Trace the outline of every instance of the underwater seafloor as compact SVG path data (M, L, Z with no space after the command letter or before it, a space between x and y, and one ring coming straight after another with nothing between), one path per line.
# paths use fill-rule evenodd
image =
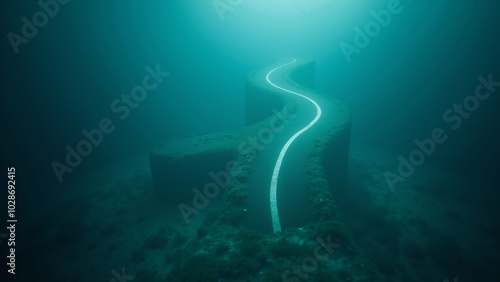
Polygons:
M477 206L469 205L475 191L459 188L472 184L462 177L431 166L421 167L392 193L382 174L396 166L397 155L386 151L352 144L346 190L334 192L334 204L341 216L334 221L310 224L301 228L286 229L282 232L266 234L233 224L224 224L217 220L223 201L215 199L199 214L191 217L189 225L184 221L177 206L167 204L155 193L147 153L81 173L73 181L64 183L66 193L57 200L58 204L47 207L47 213L33 216L33 224L25 234L37 234L27 244L32 253L30 277L43 277L45 281L330 281L450 281L457 277L462 281L477 281L481 277L498 277L498 263L495 251L498 247L499 225L491 220L495 212L489 205ZM467 191L471 194L459 194L455 191Z

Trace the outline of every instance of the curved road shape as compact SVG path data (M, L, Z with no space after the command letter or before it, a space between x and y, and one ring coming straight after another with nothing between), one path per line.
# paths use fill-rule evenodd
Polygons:
M276 88L284 91L291 94L299 96L305 99L314 104L316 108L317 112L315 118L306 126L300 130L295 133L285 144L281 150L275 165L272 176L270 188L270 203L272 222L274 232L281 232L281 225L279 217L278 207L277 200L277 191L278 179L281 166L284 157L288 149L295 139L314 125L320 118L322 113L321 109L317 103L310 98L306 96L279 86L270 81L270 77L273 72L288 65L295 63L297 59L291 59L294 60L290 62L277 67L273 69L267 74L266 79L269 84Z

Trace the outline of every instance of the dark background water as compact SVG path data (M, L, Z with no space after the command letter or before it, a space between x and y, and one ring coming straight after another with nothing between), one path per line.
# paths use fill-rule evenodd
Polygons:
M497 199L499 183L500 91L500 87L470 115L456 131L442 119L445 111L474 93L480 75L500 82L500 4L496 1L401 1L401 13L392 15L391 22L348 62L339 46L343 41L354 46L355 26L363 28L373 18L369 11L387 9L387 1L330 1L289 1L245 1L219 18L211 1L72 1L60 8L27 44L21 44L16 55L7 35L11 32L21 35L22 17L32 18L42 8L34 1L1 1L2 61L2 166L15 166L22 183L25 204L19 206L19 211L28 213L50 203L50 199L61 192L61 185L51 167L53 161L64 162L67 144L74 148L84 137L80 131L96 128L102 118L109 117L116 127L71 174L63 175L66 179L102 164L147 151L160 142L185 135L224 129L234 129L244 125L244 80L249 71L280 59L298 56L315 58L317 63L317 89L337 98L349 106L353 114L352 142L386 149L406 157L416 147L412 140L430 138L433 128L443 128L449 137L426 162L437 164L456 173L470 176L471 189L476 189L479 198ZM147 66L156 67L171 74L121 121L110 109L111 102L141 83Z

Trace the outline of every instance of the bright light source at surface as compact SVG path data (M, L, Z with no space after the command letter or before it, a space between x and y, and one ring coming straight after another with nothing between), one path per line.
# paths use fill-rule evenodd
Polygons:
M246 0L244 3L248 10L256 14L260 14L269 17L286 17L295 16L303 14L308 14L320 9L324 7L332 2L332 0Z

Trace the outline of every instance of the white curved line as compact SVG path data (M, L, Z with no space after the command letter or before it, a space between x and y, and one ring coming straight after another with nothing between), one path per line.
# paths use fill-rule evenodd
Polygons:
M308 100L316 106L317 112L316 117L306 126L294 134L286 143L282 149L277 160L273 171L270 188L270 200L271 212L273 228L274 232L281 232L281 226L279 218L277 202L277 190L278 178L282 162L285 155L289 147L296 138L315 124L319 119L321 115L321 109L317 103L313 100L303 95L281 87L271 82L269 78L272 73L278 69L293 63L296 62L296 59L292 59L293 61L277 67L272 70L267 74L266 79L271 85L279 89L295 95L297 95Z

